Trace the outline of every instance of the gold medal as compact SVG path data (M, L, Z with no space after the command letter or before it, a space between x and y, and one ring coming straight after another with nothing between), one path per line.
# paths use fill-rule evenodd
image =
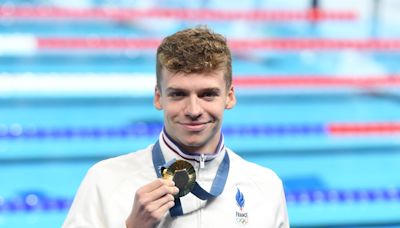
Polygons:
M175 182L175 186L179 189L179 193L174 197L181 197L189 193L193 188L195 184L196 178L196 174L193 166L188 162L184 160L178 160L173 163L173 164L166 168L161 168L162 177L165 179L173 180Z

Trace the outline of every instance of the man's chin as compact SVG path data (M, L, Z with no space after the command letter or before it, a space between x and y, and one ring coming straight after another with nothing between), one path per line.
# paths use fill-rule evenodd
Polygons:
M202 147L204 144L197 141L187 141L189 142L185 142L184 145L186 147L190 147L195 148Z
M193 140L186 140L182 142L181 143L181 147L182 147L187 151L193 153L194 153L200 149L200 148L204 146L204 142L203 141Z

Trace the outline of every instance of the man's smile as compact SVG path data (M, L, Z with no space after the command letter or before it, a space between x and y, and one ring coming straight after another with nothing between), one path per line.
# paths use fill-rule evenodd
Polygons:
M200 131L204 130L211 121L206 121L204 122L186 122L178 123L182 126L187 130L190 131Z

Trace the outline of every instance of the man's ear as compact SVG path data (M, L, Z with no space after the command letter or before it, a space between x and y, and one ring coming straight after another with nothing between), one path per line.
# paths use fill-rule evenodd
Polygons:
M231 109L235 106L236 102L236 97L234 92L234 88L232 84L229 89L227 98L225 106L225 109Z
M155 88L155 90L153 102L154 107L158 110L162 110L163 109L161 101L161 92L159 88L158 87L157 85Z

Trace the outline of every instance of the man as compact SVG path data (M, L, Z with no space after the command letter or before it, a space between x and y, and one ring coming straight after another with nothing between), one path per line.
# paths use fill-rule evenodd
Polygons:
M231 55L224 37L203 27L180 31L165 38L157 50L157 82L154 98L154 106L159 110L164 110L164 128L155 144L136 152L99 162L90 169L79 189L63 227L126 227L130 228L167 227L289 227L283 188L281 180L270 170L244 160L225 146L221 128L224 110L233 108L236 102L232 80Z

